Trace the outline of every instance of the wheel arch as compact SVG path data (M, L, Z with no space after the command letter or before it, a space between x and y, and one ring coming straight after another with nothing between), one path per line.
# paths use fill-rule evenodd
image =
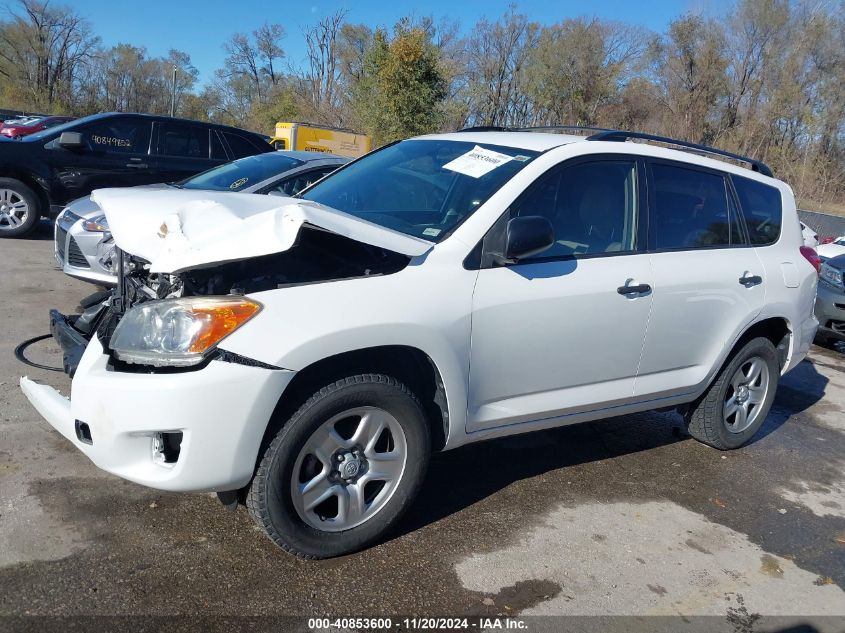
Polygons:
M726 357L719 367L722 367L728 363L739 350L749 341L758 337L768 338L777 350L779 364L781 369L787 365L790 348L790 344L793 331L787 318L774 316L762 319L750 324L737 339Z
M299 370L281 395L265 430L257 459L260 460L262 454L280 428L313 393L325 385L348 376L363 373L380 373L392 376L404 384L415 393L420 400L430 424L433 451L444 448L449 432L450 414L450 404L441 372L431 356L419 348L403 345L384 345L346 351L315 361Z

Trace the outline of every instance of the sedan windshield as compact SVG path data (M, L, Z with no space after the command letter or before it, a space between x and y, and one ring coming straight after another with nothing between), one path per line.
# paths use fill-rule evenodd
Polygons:
M469 142L431 139L420 139L401 142L373 153L331 175L304 192L301 197L401 232L435 242L444 238L488 199L539 153L528 150Z
M268 153L255 156L246 157L214 168L180 182L176 186L187 189L196 189L218 191L240 191L273 177L281 174L303 164L303 162L280 153Z

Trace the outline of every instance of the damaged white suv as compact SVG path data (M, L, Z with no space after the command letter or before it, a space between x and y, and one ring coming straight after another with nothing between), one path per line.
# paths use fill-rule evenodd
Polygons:
M119 248L119 284L112 295L88 298L83 315L50 314L53 334L65 350L65 367L73 376L71 399L23 377L21 387L38 411L99 467L140 484L171 491L216 491L227 506L245 502L255 520L278 545L299 556L318 558L348 553L373 543L395 522L420 488L430 453L481 440L656 408L681 407L693 436L722 450L741 446L758 431L772 404L779 377L801 361L814 338L816 272L804 255L792 191L758 162L705 148L627 133L604 131L588 136L522 131L467 131L402 141L360 158L292 199L198 191L113 189L95 192ZM749 162L752 169L705 157L702 153Z

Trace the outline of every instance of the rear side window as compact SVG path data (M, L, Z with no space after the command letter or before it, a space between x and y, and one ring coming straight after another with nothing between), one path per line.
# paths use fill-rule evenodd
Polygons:
M782 219L782 208L781 195L778 189L751 179L737 176L732 176L733 183L737 193L748 230L751 243L755 245L769 245L775 243L780 236Z
M224 135L235 158L240 158L257 154L258 152L256 146L247 139L239 135L225 131Z
M650 223L653 247L657 249L682 249L705 248L734 245L743 243L736 214L731 212L725 178L718 174L655 162L651 167L653 182L653 217Z
M209 128L166 122L160 124L159 150L162 155L174 157L195 158L207 159L209 155Z
M149 146L151 125L150 121L124 118L109 118L97 122L81 130L83 139L91 150L122 154L148 154Z

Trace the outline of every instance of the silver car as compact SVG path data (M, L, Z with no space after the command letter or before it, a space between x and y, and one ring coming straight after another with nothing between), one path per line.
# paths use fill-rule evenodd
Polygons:
M845 341L845 254L822 261L815 307L815 314L819 322L819 327L816 338L821 342Z
M176 188L292 196L349 161L349 158L322 153L299 151L279 151L239 159L213 168L178 183L145 185L146 188ZM116 279L112 271L113 240L101 209L88 195L70 203L57 217L54 232L54 252L59 267L70 276L104 286L115 285Z

